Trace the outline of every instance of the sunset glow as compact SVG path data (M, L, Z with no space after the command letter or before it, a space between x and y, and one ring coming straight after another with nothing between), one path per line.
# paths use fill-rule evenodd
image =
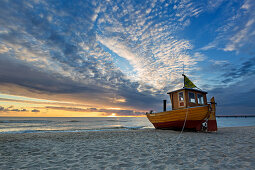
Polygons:
M112 113L112 114L107 117L117 117L116 114L117 113Z

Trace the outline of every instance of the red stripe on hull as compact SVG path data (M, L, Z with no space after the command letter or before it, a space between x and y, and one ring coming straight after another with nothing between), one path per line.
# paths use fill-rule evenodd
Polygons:
M181 129L183 127L184 123L184 121L173 121L169 122L165 122L157 123L153 123L154 127L157 129ZM185 129L196 129L197 131L201 130L202 124L205 121L197 120L187 120L185 124Z

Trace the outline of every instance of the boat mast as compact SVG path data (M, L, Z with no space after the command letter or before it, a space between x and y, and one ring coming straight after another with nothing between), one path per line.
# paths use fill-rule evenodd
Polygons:
M183 76L184 74L184 61L183 63Z
M184 79L184 83L183 88L185 87L185 80L184 69L184 60L183 62L183 72L182 76L184 77L183 81Z

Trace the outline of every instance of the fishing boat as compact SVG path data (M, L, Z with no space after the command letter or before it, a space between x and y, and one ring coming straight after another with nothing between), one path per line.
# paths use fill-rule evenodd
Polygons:
M207 102L207 92L203 91L195 86L193 82L185 75L183 73L184 79L184 87L180 89L167 93L170 97L171 102L172 106L172 110L166 111L166 100L163 100L163 112L155 113L151 112L145 114L149 120L154 126L157 129L188 129L193 130L200 131L204 130L210 132L217 131L217 124L215 116L216 109L215 106L216 105L214 97L210 98L210 102Z

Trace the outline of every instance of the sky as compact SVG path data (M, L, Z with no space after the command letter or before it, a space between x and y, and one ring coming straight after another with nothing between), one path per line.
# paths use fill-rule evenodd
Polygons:
M213 95L217 103L216 115L255 114L255 73L255 0L209 0L205 1L187 0L75 0L51 0L47 1L33 0L0 0L0 116L69 117L112 116L142 116L148 110L162 111L162 99L168 99L167 110L171 108L169 97L166 93L183 87L183 64L185 74L201 89L208 92L208 101Z

